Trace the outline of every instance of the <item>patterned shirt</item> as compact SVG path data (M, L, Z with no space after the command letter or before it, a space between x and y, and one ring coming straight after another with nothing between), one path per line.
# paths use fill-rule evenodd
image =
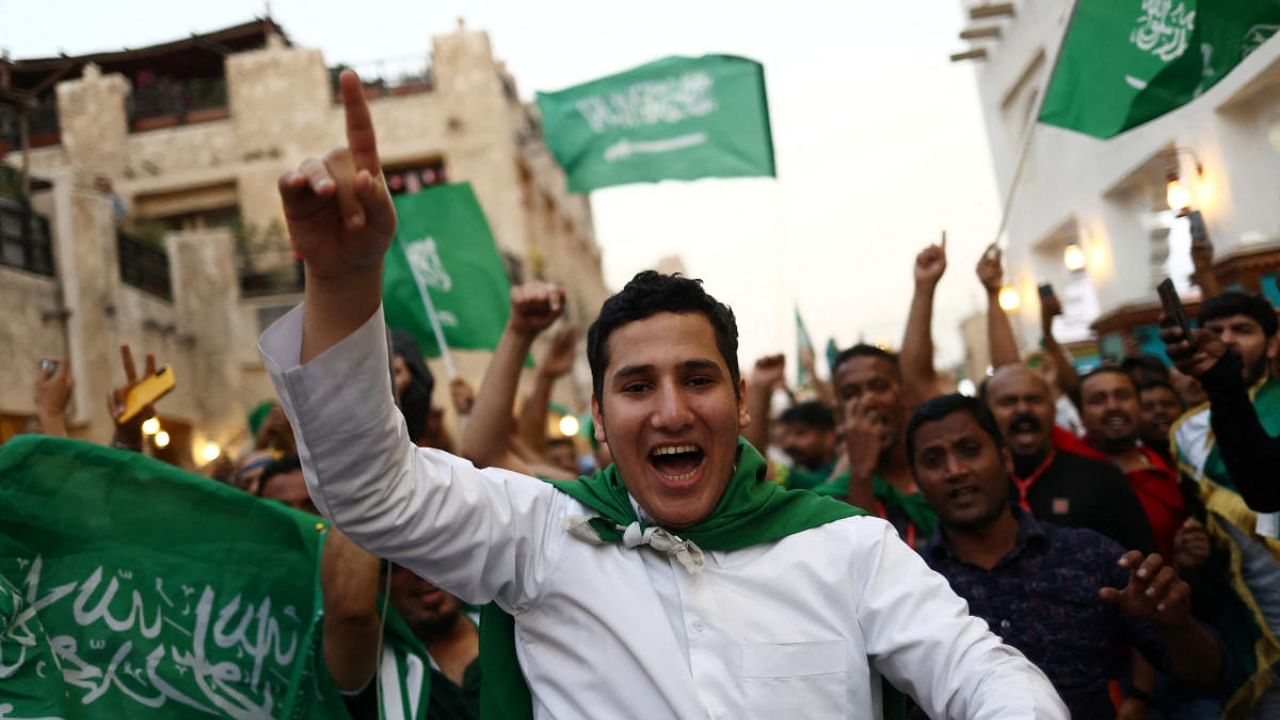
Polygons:
M956 593L967 600L972 614L987 621L993 632L1018 649L1046 673L1075 718L1114 718L1114 709L1108 695L1107 681L1127 673L1128 660L1119 646L1127 644L1137 649L1160 670L1170 666L1158 628L1152 623L1134 619L1099 599L1098 590L1105 586L1123 588L1128 584L1128 571L1116 566L1124 551L1117 543L1094 531L1037 523L1029 514L1015 507L1019 534L1014 548L989 571L960 560L953 555L940 526L936 528L925 550L925 558L930 567L947 578Z

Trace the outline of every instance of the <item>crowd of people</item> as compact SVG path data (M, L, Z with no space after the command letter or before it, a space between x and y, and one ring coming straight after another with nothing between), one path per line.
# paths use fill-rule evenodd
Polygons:
M547 434L548 399L577 359L580 330L562 321L565 289L537 281L512 288L509 320L478 389L454 378L444 394L409 335L385 329L379 304L380 262L396 224L361 87L349 71L341 79L349 144L280 178L291 238L306 265L305 303L266 332L259 345L279 396L251 414L252 449L208 469L216 481L333 521L321 563L324 665L353 718L423 717L399 689L410 675L429 685L427 718L603 717L1280 718L1280 483L1280 396L1276 310L1262 297L1229 291L1205 297L1190 338L1172 320L1161 323L1169 360L1132 353L1081 373L1052 333L1057 300L1043 298L1040 350L1024 357L997 297L1003 282L999 250L983 253L975 278L986 291L992 369L973 398L959 394L933 365L932 297L947 268L946 239L919 252L903 341L899 351L859 343L834 357L828 382L819 379L812 353L801 355L810 386L786 389L786 361L775 354L738 369L736 317L692 279L645 271L605 302L584 343L593 385L587 445ZM35 388L42 430L65 435L60 418L73 382L64 364L41 370ZM138 452L150 409L117 425L113 446ZM126 381L108 403L115 418L137 374L125 348ZM518 397L522 369L539 335L546 335L523 397ZM457 439L445 429L443 395L460 418ZM789 406L774 414L774 399L785 390Z

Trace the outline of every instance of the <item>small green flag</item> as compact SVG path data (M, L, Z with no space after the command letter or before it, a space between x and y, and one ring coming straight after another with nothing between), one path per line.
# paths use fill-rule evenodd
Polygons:
M78 441L32 435L11 439L0 450L0 595L0 717L132 718L217 717L254 718L347 718L340 699L327 679L320 643L319 561L325 526L316 519L147 457Z
M1078 0L1039 118L1041 122L1106 139L1181 107L1217 83L1280 27L1280 0Z
M481 207L469 183L438 186L393 198L399 220L395 241L387 253L384 265L383 292L385 319L390 327L411 333L425 354L437 357L440 353L421 292L427 292L440 322L447 345L456 349L495 349L509 315L510 282Z
M839 354L839 350L836 342L834 338L829 338L825 348L825 353L829 369L833 382L834 382L836 360Z
M797 347L797 387L806 387L810 380L808 373L800 359L805 352L814 353L814 347L809 334L801 316L799 309L795 307L794 314L796 327Z
M628 183L694 179L708 177L775 176L772 141L762 65L750 59L722 54L697 57L670 57L562 91L537 94L546 143L567 174L570 192L579 192Z

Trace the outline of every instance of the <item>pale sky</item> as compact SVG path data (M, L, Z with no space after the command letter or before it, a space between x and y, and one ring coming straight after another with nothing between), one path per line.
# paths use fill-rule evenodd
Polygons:
M432 35L450 31L461 15L469 27L488 31L496 54L514 74L525 101L537 90L556 90L672 54L739 53L765 65L778 177L634 185L593 192L597 236L604 250L606 280L614 290L665 255L679 254L691 276L703 278L711 292L734 307L739 319L744 367L761 354L794 351L792 307L798 305L817 346L833 336L842 347L860 339L899 344L912 288L911 265L916 252L948 229L949 268L937 298L934 332L941 365L957 362L963 357L957 323L982 304L973 266L999 223L999 205L971 66L949 64L947 54L961 48L961 3L949 2L652 0L641 4L576 0L552 2L481 0L364 0L360 2L273 0L271 10L296 45L321 48L329 65L345 62L366 71L423 67ZM242 22L264 12L265 2L251 0L204 2L121 0L115 2L0 0L0 46L16 59L143 46Z

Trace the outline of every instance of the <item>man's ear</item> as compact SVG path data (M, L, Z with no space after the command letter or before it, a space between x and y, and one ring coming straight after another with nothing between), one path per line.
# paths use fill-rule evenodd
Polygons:
M740 378L738 384L737 393L739 417L739 430L743 429L750 425L751 419L748 407L748 395L747 382L745 378Z
M593 422L593 434L597 442L606 442L602 412L602 407L597 396L593 393L591 399L591 410Z
M1269 360L1274 361L1280 351L1280 332L1267 339L1265 357Z

